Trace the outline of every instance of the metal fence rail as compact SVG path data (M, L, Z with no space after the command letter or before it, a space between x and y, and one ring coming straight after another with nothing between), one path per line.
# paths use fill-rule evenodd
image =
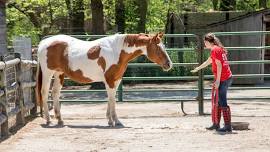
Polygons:
M33 115L36 111L36 108L34 100L34 90L35 82L22 79L23 75L29 70L34 70L32 67L38 63L35 61L21 59L20 54L16 54L13 59L0 61L0 75L1 79L0 84L0 129L1 127L0 135L3 136L7 135L10 127L9 123L10 117L16 117L16 124L23 124L26 113L31 111ZM209 100L209 97L204 97L204 91L212 89L208 87L204 87L204 80L212 80L214 75L205 75L201 69L196 76L163 76L157 77L153 76L145 77L124 77L117 91L118 101L135 102L142 101L139 99L132 100L128 99L124 99L124 93L133 92L157 92L164 91L169 92L192 91L198 92L198 96L190 99L182 99L178 98L172 99L149 99L144 101L152 102L165 101L169 102L180 101L182 109L184 113L184 102L189 101L198 101L198 110L199 114L204 114L203 104L205 100ZM128 81L143 81L197 81L198 85L194 88L184 89L179 88L177 89L124 89L122 84ZM202 35L188 34L165 34L165 38L193 38L196 46L188 48L185 47L181 48L165 48L169 52L194 52L197 58L197 62L187 63L173 63L173 67L187 67L196 66L204 62L203 58L204 56L203 52L204 46L202 39ZM270 34L270 31L245 31L243 32L216 32L216 36L234 36L261 35ZM265 49L269 49L270 46L248 46L243 47L239 46L240 47L226 47L227 50L232 51L238 50L243 51L251 51ZM254 64L269 64L270 60L248 60L244 61L230 61L229 65ZM270 74L250 74L236 74L232 76L235 78L269 78ZM129 63L128 68L145 67L157 67L157 65L153 63ZM70 35L85 40L91 40L107 36L108 35ZM106 90L61 90L62 93L77 93L100 92L106 92ZM231 87L230 90L251 90L255 89L268 90L270 87ZM64 102L81 102L85 103L98 101L103 102L107 100L79 100L65 99L59 101ZM238 100L270 99L270 97L267 96L263 97L240 98L236 97L229 99ZM32 76L36 74L31 73Z
M121 84L119 86L117 93L119 102L125 101L126 102L137 102L141 100L133 100L123 99L123 93L128 92L143 92L147 91L151 92L166 91L184 91L184 89L139 89L133 90L135 89L129 90L123 89L123 83L127 81L133 81L140 80L153 81L162 80L160 81L179 80L198 80L198 76L187 76L183 77L183 76L179 77L175 77L169 76L171 77L123 77ZM198 36L194 34L165 34L165 37L168 38L175 37L182 38L186 37L187 38L193 38L198 41ZM192 52L197 53L195 48L167 48L165 49L169 52ZM153 63L129 63L128 66L129 68L136 67L156 67L159 66ZM106 90L61 90L61 93L90 92L106 92ZM104 102L107 100L66 100L62 99L61 102ZM190 66L194 66L199 64L197 63L173 63L173 66L176 67L183 66L181 67ZM159 99L161 100L155 99L147 99L146 101L150 102L159 101L180 101L180 99ZM77 38L81 38L87 40L92 39L88 37L90 36L86 36L80 35L78 36L74 35L70 35ZM195 101L195 97L194 99L181 99L181 102L188 101ZM185 91L200 90L198 89L185 89ZM93 38L98 38L99 36L95 35L94 34ZM101 35L100 37L104 37L104 35Z

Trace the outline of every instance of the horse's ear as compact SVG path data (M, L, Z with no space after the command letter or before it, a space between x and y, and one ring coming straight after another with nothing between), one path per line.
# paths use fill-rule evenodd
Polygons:
M163 32L159 32L158 34L161 39L164 35L164 33Z
M157 44L158 44L162 41L161 40L159 33L158 33L153 37L153 41Z

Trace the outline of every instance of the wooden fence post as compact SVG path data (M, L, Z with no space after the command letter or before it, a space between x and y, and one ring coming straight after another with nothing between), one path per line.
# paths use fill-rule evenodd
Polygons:
M21 88L22 92L21 91L22 98L25 108L25 112L31 111L30 112L31 115L35 115L37 111L37 109L35 99L35 95L34 88L29 84L33 83L33 76L32 65L29 61L29 63L21 63L20 66L20 79L18 80L21 84ZM27 60L32 61L32 51L31 40L30 38L20 37L16 37L13 41L14 52L19 53L20 55L21 60Z
M0 89L2 93L0 93L1 94L0 99L0 123L1 127L0 125L1 130L0 133L0 137L4 137L8 136L9 132L8 121L7 104L6 98L5 97L6 95L4 91L4 88L6 84L5 83L5 71L1 69L0 70ZM0 62L3 61L3 56L1 56Z
M25 123L25 109L23 101L23 96L22 85L20 81L21 73L21 63L17 63L19 64L15 65L16 69L16 82L18 83L19 87L19 89L17 89L18 97L17 99L16 97L16 101L17 107L18 105L20 110L17 114L16 117L16 125L24 125ZM19 58L20 60L20 55L19 53L15 53L15 58Z

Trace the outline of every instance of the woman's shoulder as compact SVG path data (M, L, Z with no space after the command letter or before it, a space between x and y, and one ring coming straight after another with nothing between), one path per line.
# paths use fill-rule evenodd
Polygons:
M223 48L219 46L214 46L212 49L213 52L217 53L221 52L219 53L223 52Z

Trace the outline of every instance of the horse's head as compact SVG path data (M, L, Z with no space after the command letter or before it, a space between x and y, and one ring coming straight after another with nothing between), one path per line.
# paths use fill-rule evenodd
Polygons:
M159 33L154 36L150 36L150 40L146 48L147 52L146 52L147 54L146 55L149 60L157 64L163 68L163 70L167 71L171 69L172 67L172 62L165 49L165 47L161 40L163 36L163 33Z

